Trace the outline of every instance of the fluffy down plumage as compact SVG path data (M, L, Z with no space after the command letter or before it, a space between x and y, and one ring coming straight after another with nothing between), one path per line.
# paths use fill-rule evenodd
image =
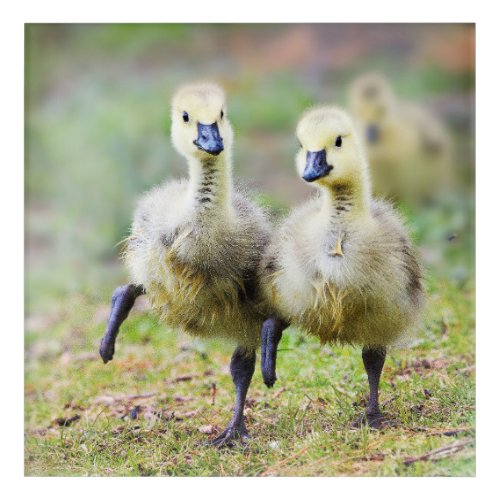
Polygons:
M267 313L258 288L258 272L260 259L269 240L269 227L264 213L233 188L231 153L233 131L227 116L224 91L216 85L207 83L182 86L172 99L172 142L180 154L186 158L189 168L189 179L168 182L146 194L139 202L124 256L134 284L143 286L152 305L158 312L162 321L170 326L199 337L220 337L229 339L241 347L255 349L259 344L261 324Z
M359 140L349 117L342 111L331 106L309 110L298 124L297 133L301 148L297 156L297 167L299 174L319 187L319 195L294 210L286 219L273 239L262 262L263 287L269 300L287 321L320 338L321 342L360 344L366 347L383 347L400 343L413 331L418 323L424 300L422 272L418 257L402 221L389 203L371 198L367 163Z
M171 182L154 189L140 200L127 244L125 257L133 282L143 284L153 307L158 311L163 322L193 335L201 337L221 337L232 340L238 344L254 348L259 344L260 328L266 312L258 310L259 298L257 279L257 271L261 256L269 240L269 230L263 212L237 192L232 193L231 212L212 217L202 217L195 215L188 182L183 180Z
M333 218L322 226L318 224L304 224L305 220L310 221L317 217L321 218L323 200L319 197L295 210L287 219L269 248L263 261L263 273L269 298L287 320L299 326L305 331L319 337L322 343L334 342L356 344L367 346L386 346L396 343L412 332L417 321L423 298L422 273L417 257L401 220L389 204L379 200L372 201L370 207L371 221L345 223ZM334 255L336 247L342 254Z

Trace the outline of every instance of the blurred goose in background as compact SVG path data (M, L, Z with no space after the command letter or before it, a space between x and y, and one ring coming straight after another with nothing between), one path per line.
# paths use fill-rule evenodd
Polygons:
M383 196L388 196L412 203L422 204L449 190L451 181L452 141L448 131L435 115L420 105L399 99L395 94L388 80L379 74L366 74L353 81L349 89L349 105L360 135L363 140L372 172L375 194Z

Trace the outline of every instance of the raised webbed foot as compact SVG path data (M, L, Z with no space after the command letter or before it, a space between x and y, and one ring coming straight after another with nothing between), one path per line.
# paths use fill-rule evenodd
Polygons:
M110 315L107 324L105 334L101 341L99 352L104 364L112 360L115 350L115 343L119 330L120 326L127 317L137 297L145 293L144 288L140 285L129 284L116 288L112 296Z
M106 363L112 359L115 352L115 341L106 336L105 335L102 339L100 344L99 353L104 363Z
M263 351L262 356L264 360L261 365L261 371L264 383L268 388L272 388L277 380L276 369L276 359L271 356L267 356L266 357L267 353Z
M238 445L243 446L248 446L250 439L250 437L245 426L243 425L238 426L230 424L221 434L209 442L209 444L218 448L227 447L233 447Z
M277 349L282 336L282 330L286 327L283 322L276 318L268 318L263 324L261 335L262 350L261 353L261 372L265 385L270 388L274 385L277 379L276 372L276 367Z
M262 372L263 380L265 384L268 388L272 388L274 385L277 379L276 373L274 369L268 369L270 370L262 369Z

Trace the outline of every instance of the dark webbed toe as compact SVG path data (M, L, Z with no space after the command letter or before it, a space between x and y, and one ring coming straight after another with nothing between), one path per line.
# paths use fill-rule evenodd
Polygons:
M227 447L232 447L236 445L248 445L249 437L244 421L244 407L247 393L255 367L256 354L254 350L249 350L245 347L239 346L235 350L231 359L230 370L236 390L236 401L234 409L233 417L225 430L218 436L208 443L218 448Z
M250 437L244 425L239 427L230 425L218 436L209 442L209 444L218 448L226 447L243 446L248 446L250 439Z
M265 385L270 388L274 385L277 379L276 372L277 349L282 336L282 331L286 326L282 321L277 318L270 318L264 321L261 333L261 372Z
M263 368L262 371L263 380L265 384L268 388L272 388L276 382L277 378L275 371L276 370Z
M145 293L144 288L140 285L129 284L116 288L113 294L111 302L111 309L106 328L105 334L101 341L99 352L104 364L112 360L115 352L115 342L121 325L128 315L137 297Z
M107 337L104 337L101 341L100 347L99 349L99 353L102 359L105 364L109 361L113 359L114 354L115 350L115 344L114 340Z
M374 429L382 429L395 426L395 421L387 418L380 412L373 413L364 413L360 415L357 419L355 419L351 426L353 428L360 428L364 426L367 426Z

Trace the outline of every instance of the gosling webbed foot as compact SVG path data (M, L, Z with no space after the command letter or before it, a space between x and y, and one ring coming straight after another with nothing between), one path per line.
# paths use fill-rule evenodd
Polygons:
M234 351L231 359L230 370L236 390L236 400L232 419L226 429L218 436L208 443L218 448L227 447L232 447L238 444L246 446L250 440L244 421L244 407L248 388L252 378L255 366L256 355L254 350L249 350L242 346L238 346Z
M386 426L386 420L384 416L381 412L377 412L372 414L367 412L366 416L366 420L369 427L376 429L381 429L381 428Z
M368 377L370 391L368 403L365 413L358 418L353 422L352 427L357 428L364 426L368 426L375 429L380 429L392 425L392 421L386 420L380 410L378 397L379 383L386 355L386 351L385 347L370 347L364 346L362 353L362 357L365 369L367 373Z
M352 428L360 428L364 426L367 426L374 429L381 429L395 426L394 421L386 418L383 413L379 412L370 413L366 412L359 416L352 424Z
M145 293L142 285L136 285L130 284L116 288L113 294L111 302L111 309L109 318L107 324L105 334L101 341L99 351L101 358L105 364L113 359L115 351L115 342L121 325L128 315L135 302L137 297Z
M265 385L270 388L274 385L277 379L276 371L277 349L282 336L282 332L286 325L280 319L272 317L264 321L261 333L261 372Z
M99 351L100 356L105 364L109 361L112 360L115 352L115 339L111 337L104 336L101 341Z
M212 440L209 441L209 444L218 448L227 447L244 446L244 447L248 446L250 439L248 432L244 424L238 426L236 425L230 424L222 433Z
M268 388L272 388L277 380L277 378L275 366L263 366L261 369L264 383Z

